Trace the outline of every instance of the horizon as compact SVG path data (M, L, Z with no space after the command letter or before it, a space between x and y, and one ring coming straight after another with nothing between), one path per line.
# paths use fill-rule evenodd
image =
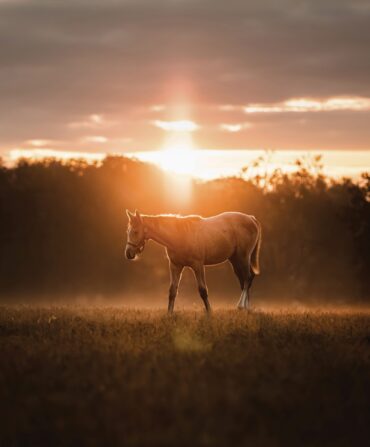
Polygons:
M252 177L261 173L270 173L277 169L289 173L297 171L296 160L301 159L311 162L315 156L320 156L321 171L325 176L338 179L345 177L357 180L362 174L370 172L370 151L362 150L314 150L310 151L298 150L233 149L178 149L110 153L98 152L88 152L60 151L40 147L31 149L13 149L3 160L6 166L11 167L20 160L39 161L50 158L62 161L66 161L74 159L81 159L91 163L100 162L107 156L122 156L153 164L164 171L169 173L190 176L196 179L207 180L238 175L242 173L243 169L248 168L248 177ZM259 160L259 168L253 165Z

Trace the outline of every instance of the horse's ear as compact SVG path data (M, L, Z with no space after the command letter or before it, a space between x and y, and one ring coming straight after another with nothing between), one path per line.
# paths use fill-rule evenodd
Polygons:
M132 222L132 221L134 217L134 216L127 208L126 210L126 214L130 222Z
M135 216L137 220L137 221L141 223L142 221L141 215L140 214L138 210L135 210Z

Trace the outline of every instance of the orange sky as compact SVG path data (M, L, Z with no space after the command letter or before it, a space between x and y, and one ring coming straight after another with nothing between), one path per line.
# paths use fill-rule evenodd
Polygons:
M370 80L369 76L370 8L368 0L324 0L313 2L286 0L229 0L136 0L118 1L78 0L71 2L42 2L38 0L2 1L0 5L0 98L0 156L8 157L11 151L42 149L91 153L133 153L168 148L178 133L191 140L193 147L203 149L233 150L244 149L323 151L331 150L370 151ZM360 152L352 152L359 162L364 158Z

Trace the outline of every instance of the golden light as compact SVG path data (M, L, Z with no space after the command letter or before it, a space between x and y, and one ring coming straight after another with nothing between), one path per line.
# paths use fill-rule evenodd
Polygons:
M195 168L194 146L192 138L189 132L170 132L166 137L164 147L159 151L158 158L158 162L162 169L175 173L182 174L192 175Z
M177 119L166 121L155 120L153 124L166 132L163 147L157 152L157 162L160 167L173 175L169 176L168 194L175 200L183 202L190 200L192 191L192 180L191 176L195 173L195 149L192 136L193 132L199 129L199 126L194 122L188 119ZM178 106L182 111L184 116L188 115L186 108Z
M193 150L185 149L175 149L168 149L161 151L158 158L158 162L162 169L175 173L186 175L192 175L194 170L195 157L194 156Z

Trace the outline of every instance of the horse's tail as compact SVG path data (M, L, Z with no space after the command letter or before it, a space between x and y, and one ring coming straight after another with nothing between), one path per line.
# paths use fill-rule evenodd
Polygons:
M257 219L253 217L253 219L257 227L257 238L256 243L251 255L251 267L254 274L256 275L260 274L260 269L259 260L261 243L262 237L262 233L261 226Z

